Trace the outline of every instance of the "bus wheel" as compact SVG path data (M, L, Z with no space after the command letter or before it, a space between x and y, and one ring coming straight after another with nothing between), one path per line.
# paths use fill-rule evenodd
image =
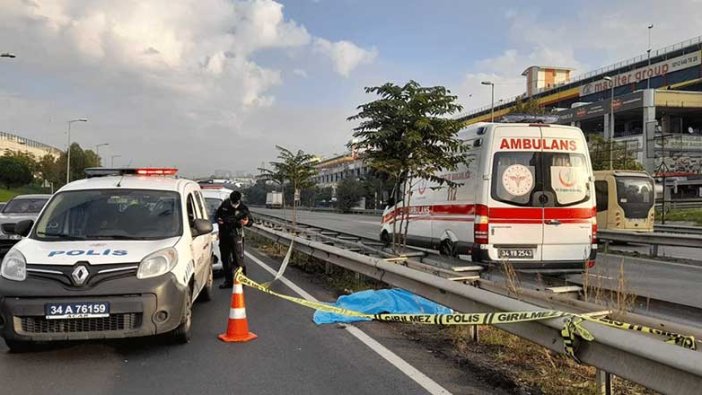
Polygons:
M447 239L443 241L442 241L440 245L439 250L440 254L444 256L455 257L456 255L456 245L452 240L448 239Z

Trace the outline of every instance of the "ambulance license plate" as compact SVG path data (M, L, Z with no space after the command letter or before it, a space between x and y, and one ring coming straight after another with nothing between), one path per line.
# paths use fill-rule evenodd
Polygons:
M498 258L512 258L533 259L534 257L534 249L528 248L502 248L498 250Z
M92 318L96 318L109 317L110 308L110 304L106 302L80 302L76 303L49 303L45 304L45 319L69 319Z

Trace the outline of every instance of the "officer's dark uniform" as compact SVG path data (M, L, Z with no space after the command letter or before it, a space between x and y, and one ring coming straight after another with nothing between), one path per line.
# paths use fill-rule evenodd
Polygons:
M248 219L248 224L244 225L250 227L253 223L253 219L247 206L241 203L241 194L237 191L233 191L229 199L225 199L217 210L216 215L219 226L219 244L225 281L219 288L226 288L232 286L234 272L238 267L242 267L245 275L246 271L244 260L244 226L239 222L244 219ZM231 202L239 202L238 206L234 207Z

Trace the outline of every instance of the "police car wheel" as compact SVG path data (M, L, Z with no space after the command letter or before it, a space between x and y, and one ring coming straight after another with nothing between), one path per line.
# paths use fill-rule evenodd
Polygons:
M192 292L188 286L185 297L185 307L181 324L172 332L174 342L181 344L185 344L191 340L192 328Z
M22 353L32 351L34 347L34 343L29 341L9 340L5 339L5 342L11 353Z
M214 282L212 265L209 265L209 271L207 281L200 294L197 300L204 302L211 301L213 297L213 284Z

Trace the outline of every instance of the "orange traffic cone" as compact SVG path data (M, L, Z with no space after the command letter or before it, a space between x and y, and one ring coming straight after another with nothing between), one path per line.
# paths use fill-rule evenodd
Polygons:
M237 279L235 275L232 291L232 296L228 322L226 333L222 333L217 337L224 342L245 342L257 338L257 335L249 331L246 315L243 290L243 286Z

